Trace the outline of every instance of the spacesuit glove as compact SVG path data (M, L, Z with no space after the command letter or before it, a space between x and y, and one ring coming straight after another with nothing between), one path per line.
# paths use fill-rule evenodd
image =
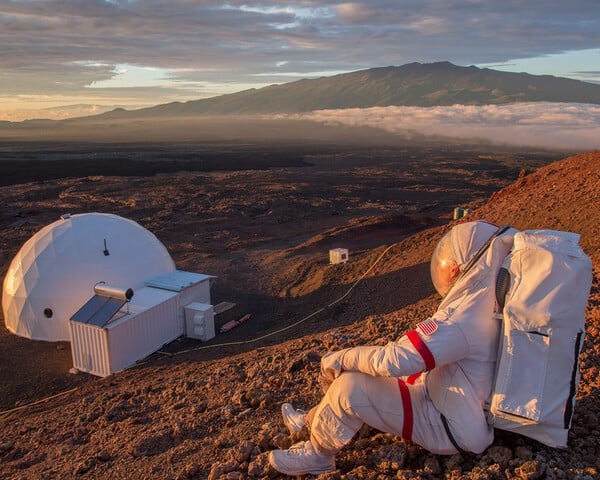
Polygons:
M330 384L333 380L339 376L343 369L342 365L344 353L349 349L345 349L339 351L329 352L321 358L321 371L322 383L324 382Z

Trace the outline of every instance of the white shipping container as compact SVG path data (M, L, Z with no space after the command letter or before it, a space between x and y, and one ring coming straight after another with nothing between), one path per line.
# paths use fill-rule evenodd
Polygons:
M179 301L177 293L150 287L145 287L135 293L131 303L125 305L120 313L116 315L114 320L102 327L70 320L70 328L74 367L81 371L104 377L124 369L159 349L163 345L170 342L184 334L185 325L179 318Z

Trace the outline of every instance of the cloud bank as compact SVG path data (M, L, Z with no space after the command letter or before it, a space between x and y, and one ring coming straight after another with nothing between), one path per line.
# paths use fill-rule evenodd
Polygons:
M330 125L367 126L384 130L388 132L408 137L419 135L428 135L489 142L498 144L584 151L600 149L600 105L553 103L539 102L502 105L468 106L460 105L441 107L404 107L396 106L359 109L325 110L295 115L279 115L278 118L289 118L315 121Z

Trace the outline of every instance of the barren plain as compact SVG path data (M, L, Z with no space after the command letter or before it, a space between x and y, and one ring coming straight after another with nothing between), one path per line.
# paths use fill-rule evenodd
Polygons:
M489 147L440 145L427 147L306 150L281 150L265 164L232 168L194 168L193 161L160 170L160 162L140 162L137 158L115 161L110 172L86 172L81 163L64 161L55 177L40 179L37 172L20 163L14 180L0 186L0 271L3 277L14 254L32 234L64 213L103 211L133 219L154 233L167 247L179 268L216 275L212 302L233 301L237 307L217 317L217 325L251 312L251 320L205 344L189 340L177 341L130 369L104 379L67 372L71 365L69 345L27 341L0 330L0 408L0 478L96 478L100 479L177 478L278 478L265 461L268 450L291 444L278 412L283 400L304 409L319 399L319 357L331 349L394 340L432 312L439 301L428 278L428 259L436 242L451 224L451 210L457 206L475 209L467 219L481 218L522 228L557 228L581 233L581 244L597 266L599 258L600 156L597 151L554 162L565 155L556 152L512 151ZM321 478L522 479L550 478L591 479L600 477L599 384L600 272L597 267L588 312L588 330L581 361L582 378L568 450L556 450L519 436L498 432L493 446L481 455L436 456L392 436L366 428L338 455L338 470ZM327 252L333 246L350 248L349 263L329 266ZM298 321L324 307L323 311L292 327ZM33 405L28 404L62 392L66 393ZM133 162L135 172L119 170ZM248 158L261 158L255 148Z

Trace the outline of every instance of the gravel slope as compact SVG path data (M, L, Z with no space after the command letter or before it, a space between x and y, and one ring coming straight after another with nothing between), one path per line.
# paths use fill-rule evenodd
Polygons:
M432 247L449 226L428 228L396 244L343 303L331 309L324 315L342 325L345 312L362 305L360 321L295 339L213 360L198 350L144 364L102 380L84 383L75 391L0 418L0 478L29 479L81 478L90 479L278 478L265 462L268 450L288 446L292 442L280 420L279 407L284 400L306 409L319 399L318 374L320 356L329 350L368 343L383 344L396 338L435 310L438 300L427 283L427 268L415 268L428 260ZM324 479L408 478L419 479L600 479L600 281L598 231L600 227L600 152L592 152L566 159L522 176L515 184L495 194L487 204L474 211L469 218L482 218L498 223L509 223L518 228L554 228L579 232L582 245L595 264L594 282L587 312L587 334L581 358L581 383L567 450L551 449L529 439L498 431L493 445L482 455L436 456L391 436L366 428L337 456L338 471L320 476ZM326 287L342 292L378 258L385 246L363 251L333 275L329 265L311 266L313 273L321 272L318 285L297 284L293 287L303 294ZM420 295L411 303L394 311L376 308L402 290L418 289ZM310 333L323 316L307 321L300 329ZM340 278L345 288L333 289Z

